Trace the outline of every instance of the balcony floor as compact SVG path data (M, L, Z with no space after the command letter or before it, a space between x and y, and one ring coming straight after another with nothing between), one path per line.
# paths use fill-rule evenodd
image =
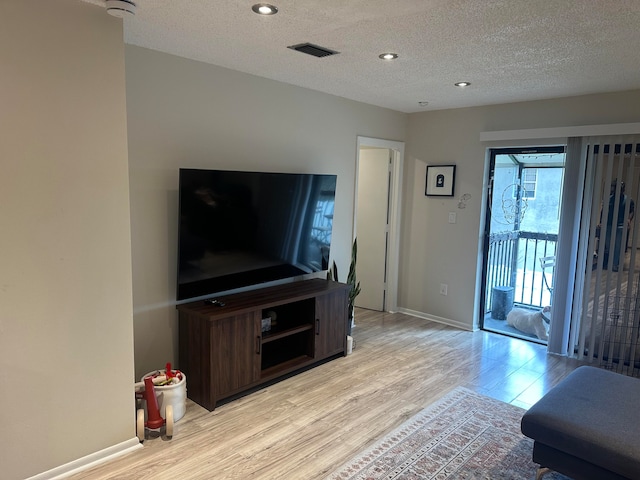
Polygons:
M484 323L482 329L488 331L495 333L503 334L508 336L546 345L547 342L539 339L534 335L529 335L518 330L513 327L509 326L505 320L494 319L490 311L484 316ZM515 304L514 308L529 308Z

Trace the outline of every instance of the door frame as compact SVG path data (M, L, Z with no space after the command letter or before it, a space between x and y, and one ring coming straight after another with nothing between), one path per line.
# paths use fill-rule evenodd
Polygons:
M357 212L358 175L360 167L360 151L362 147L370 147L388 149L392 152L391 165L391 178L389 188L389 237L385 267L387 272L386 293L384 310L392 313L397 310L397 300L400 236L402 168L404 161L404 142L394 141L361 136L357 136L357 142L356 163L354 179L355 185L353 203L354 207L353 230L353 239L357 237L356 224Z

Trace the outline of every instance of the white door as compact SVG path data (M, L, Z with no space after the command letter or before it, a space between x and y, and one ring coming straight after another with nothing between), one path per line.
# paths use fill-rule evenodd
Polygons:
M380 311L385 310L386 268L386 263L388 239L389 207L389 186L390 178L391 150L383 148L375 148L361 147L359 159L356 226L358 249L358 258L356 270L356 274L361 286L361 292L355 302L356 306L363 308Z

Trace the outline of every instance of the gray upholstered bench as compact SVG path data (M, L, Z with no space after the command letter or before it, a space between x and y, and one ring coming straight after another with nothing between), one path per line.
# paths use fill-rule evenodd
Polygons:
M533 461L540 465L536 479L540 479L546 472L553 470L578 480L605 480L640 479L640 380L590 366L582 366L570 374L525 413L520 424L524 435L534 440Z

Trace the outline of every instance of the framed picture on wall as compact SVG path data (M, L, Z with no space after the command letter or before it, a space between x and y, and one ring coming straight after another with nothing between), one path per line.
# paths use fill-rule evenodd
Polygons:
M425 196L453 196L454 194L455 175L456 165L427 165L426 178Z

